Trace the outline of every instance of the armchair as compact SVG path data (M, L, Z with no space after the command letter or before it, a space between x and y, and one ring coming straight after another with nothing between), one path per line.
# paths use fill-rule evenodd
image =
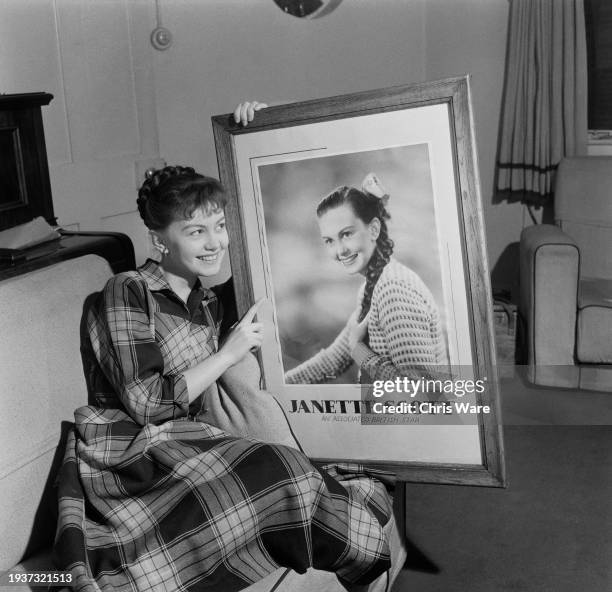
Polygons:
M526 356L528 380L537 385L612 391L612 157L603 156L565 158L560 164L556 176L554 225L543 224L525 228L521 234L520 249L520 292L519 313L522 349Z

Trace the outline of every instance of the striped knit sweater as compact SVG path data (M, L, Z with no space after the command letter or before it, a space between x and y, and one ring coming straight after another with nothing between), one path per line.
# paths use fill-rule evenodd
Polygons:
M348 343L349 329L347 324L332 344L284 375L288 384L323 383L342 373L354 362L358 365L361 373L366 373L370 380L385 380L405 376L437 375L447 370L447 354L437 306L428 288L416 273L392 258L382 271L373 292L368 323L368 345L360 343L351 351Z

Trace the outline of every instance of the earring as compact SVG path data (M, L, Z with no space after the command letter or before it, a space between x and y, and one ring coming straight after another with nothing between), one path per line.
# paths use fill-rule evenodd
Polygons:
M161 248L162 255L167 255L169 252L168 246L162 245L162 250Z

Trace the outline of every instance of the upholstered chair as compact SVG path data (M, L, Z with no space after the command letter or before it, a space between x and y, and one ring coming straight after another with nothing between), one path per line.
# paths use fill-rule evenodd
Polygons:
M520 245L520 292L519 315L522 339L521 347L526 356L528 380L538 385L612 391L612 156L568 157L561 162L557 173L554 200L554 225L536 225L523 229Z

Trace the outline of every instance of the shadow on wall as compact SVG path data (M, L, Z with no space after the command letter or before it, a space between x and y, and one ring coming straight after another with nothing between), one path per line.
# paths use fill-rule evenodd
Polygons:
M512 302L518 302L519 294L519 241L508 244L495 264L491 273L491 281L493 292L493 297L503 296L508 300Z

